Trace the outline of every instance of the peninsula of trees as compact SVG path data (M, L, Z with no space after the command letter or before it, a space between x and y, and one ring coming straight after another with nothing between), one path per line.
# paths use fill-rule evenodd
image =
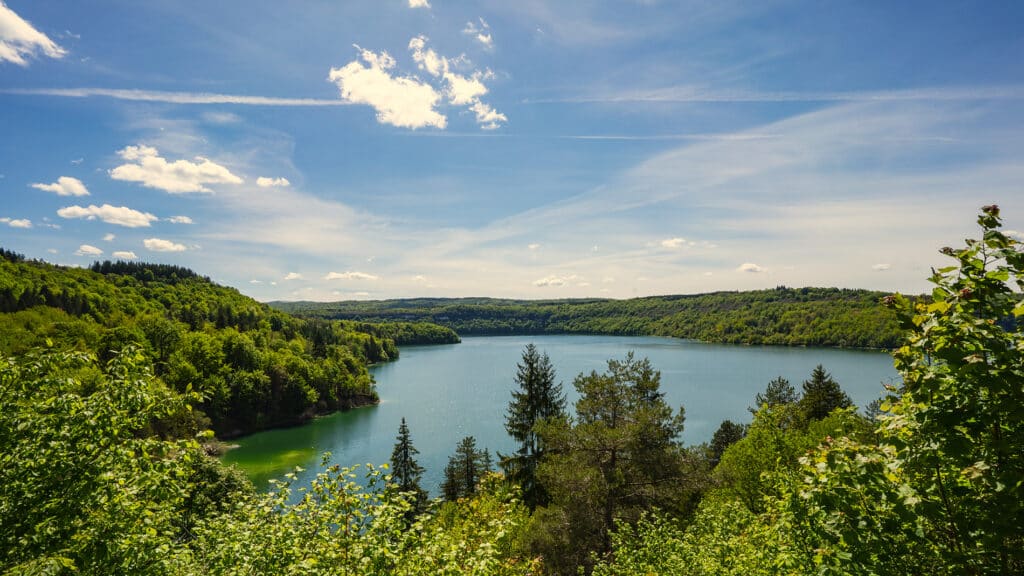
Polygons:
M220 286L188 269L168 265L122 262L98 262L89 269L67 268L25 259L12 251L0 250L0 353L17 356L42 347L95 354L102 365L127 346L136 346L165 385L179 393L194 392L200 396L193 410L165 417L156 426L179 434L211 427L222 439L270 427L295 424L319 414L378 402L367 364L397 359L397 342L458 341L450 329L419 323L394 323L382 326L361 322L300 319L259 303L231 288Z
M863 290L828 288L789 288L780 286L775 289L674 296L656 296L623 300L595 299L556 300L508 300L484 298L426 298L376 301L310 302L270 302L272 307L301 316L374 322L428 322L450 328L462 335L590 334L665 336L723 343L871 348L893 349L899 341L899 327L894 313L879 303L886 293Z

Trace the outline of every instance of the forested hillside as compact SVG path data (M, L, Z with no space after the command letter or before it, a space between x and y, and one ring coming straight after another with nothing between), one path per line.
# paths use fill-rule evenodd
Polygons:
M94 353L104 364L127 345L137 346L152 363L155 375L176 392L196 391L201 396L197 412L184 420L163 423L172 428L198 429L209 425L221 436L231 436L264 428L295 423L320 413L376 402L377 398L366 364L398 358L395 339L456 339L453 332L437 326L401 324L380 327L365 323L299 319L264 305L182 267L110 261L94 264L91 269L65 268L37 261L26 261L16 253L4 250L0 259L0 353L17 355L46 346L62 350Z
M638 298L627 300L598 299L529 301L476 298L450 299L412 299L362 302L271 302L275 308L303 316L376 322L395 321L427 321L449 327L463 335L532 334L571 333L667 336L725 343L892 348L898 343L898 327L894 314L879 303L884 293L871 291L829 288L778 288L768 290Z

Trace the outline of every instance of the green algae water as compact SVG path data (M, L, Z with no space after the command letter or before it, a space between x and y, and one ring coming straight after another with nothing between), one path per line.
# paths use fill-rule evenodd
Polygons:
M447 460L461 438L472 434L481 448L489 448L492 454L510 452L515 448L504 430L504 416L514 385L513 379L523 348L531 342L549 355L571 405L578 398L571 382L580 372L603 371L609 358L621 359L632 350L638 358L647 357L662 376L662 389L670 406L686 408L684 444L707 442L723 419L749 423L755 395L777 376L786 377L797 390L818 363L823 365L861 408L884 393L882 385L899 382L890 356L884 352L831 349L720 345L656 337L554 335L556 336L466 337L461 344L402 348L400 361L372 367L381 404L319 418L304 426L262 432L237 440L238 447L226 453L223 461L241 466L260 489L297 466L304 468L297 485L305 485L317 473L322 453L331 452L333 462L346 466L369 463L381 464L389 461L401 418L407 419L420 464L426 468L422 485L437 496Z

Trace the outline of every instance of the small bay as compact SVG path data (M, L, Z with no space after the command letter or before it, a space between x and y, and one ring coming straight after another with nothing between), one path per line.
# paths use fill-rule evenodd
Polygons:
M690 445L708 441L723 419L749 423L751 416L747 409L771 379L782 375L798 390L815 366L822 363L860 408L883 394L882 384L898 384L898 375L887 352L840 349L723 345L656 337L549 335L545 336L466 337L461 344L402 348L399 361L374 366L371 370L377 382L381 404L319 418L304 426L262 432L237 440L238 447L229 451L223 460L240 465L261 490L267 487L267 481L301 466L298 485L305 485L317 472L322 452L331 452L333 462L346 466L369 463L382 464L389 460L401 418L406 417L421 466L426 468L422 485L436 496L447 459L461 438L470 434L493 454L510 452L514 446L504 430L504 415L515 385L513 379L523 348L531 342L549 355L567 395L570 409L577 396L571 382L580 372L603 371L608 359L621 359L631 351L639 358L647 357L662 376L662 388L671 407L685 406L686 420L683 442Z

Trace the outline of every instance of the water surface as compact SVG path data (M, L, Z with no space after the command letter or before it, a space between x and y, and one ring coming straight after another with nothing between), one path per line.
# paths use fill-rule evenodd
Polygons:
M340 465L388 462L402 416L407 420L414 445L420 450L419 463L426 468L423 485L436 496L446 461L462 437L473 434L479 447L487 447L492 452L510 452L514 446L504 430L504 415L514 387L513 378L524 347L531 342L549 355L571 405L578 397L571 383L580 372L603 371L609 358L621 359L630 351L649 360L662 376L662 387L670 406L685 406L686 420L683 440L687 445L708 441L723 419L748 423L755 394L764 390L770 380L782 375L798 389L817 364L822 364L861 408L882 394L882 383L894 383L898 378L889 355L881 352L831 349L722 345L655 337L555 335L551 336L466 337L461 344L402 348L400 361L371 367L381 399L380 405L321 417L305 426L259 433L236 441L239 446L224 457L226 461L240 464L259 487L300 465L306 469L299 481L306 484L316 472L321 453L329 451Z

